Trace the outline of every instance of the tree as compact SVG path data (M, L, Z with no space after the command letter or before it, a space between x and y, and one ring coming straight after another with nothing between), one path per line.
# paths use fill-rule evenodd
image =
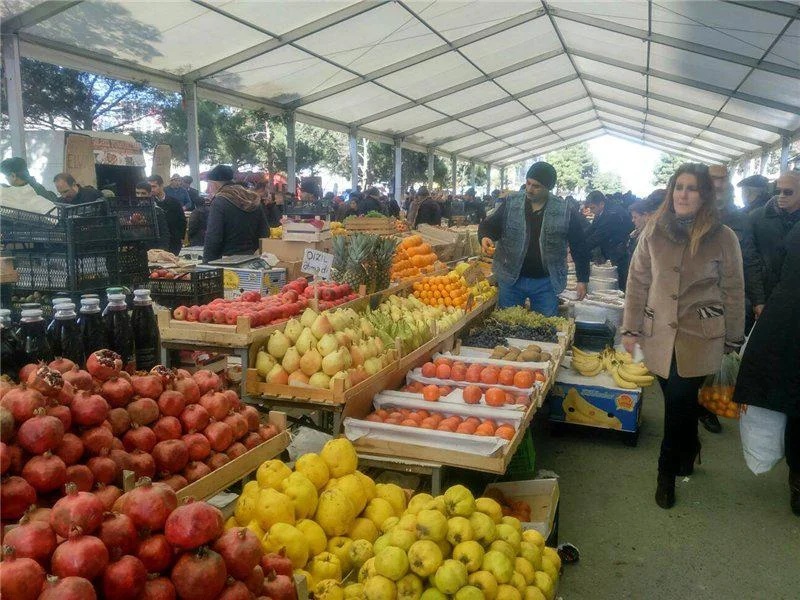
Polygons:
M557 170L557 181L556 188L557 192L564 195L577 193L586 189L590 186L597 171L597 162L591 153L587 144L583 142L547 154L544 159Z
M591 183L591 187L604 193L605 194L609 194L622 191L622 181L620 177L616 172L600 171L594 177Z
M671 177L675 172L679 166L687 161L679 156L665 153L662 153L659 157L658 161L654 167L653 172L652 183L654 186L665 187Z

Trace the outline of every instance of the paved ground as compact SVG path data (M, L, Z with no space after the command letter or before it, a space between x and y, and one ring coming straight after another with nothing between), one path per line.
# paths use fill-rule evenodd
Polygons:
M788 503L787 467L783 462L767 475L756 478L747 468L742 456L737 423L725 420L723 434L713 436L702 430L703 462L688 480L678 480L676 506L665 512L654 503L657 457L663 418L663 400L658 387L649 389L644 404L644 418L638 448L627 447L607 432L573 428L563 435L553 436L540 418L535 426L537 469L549 469L559 474L561 494L559 542L570 541L583 553L580 562L565 569L559 593L565 600L763 600L796 600L800 598L800 518L792 516Z

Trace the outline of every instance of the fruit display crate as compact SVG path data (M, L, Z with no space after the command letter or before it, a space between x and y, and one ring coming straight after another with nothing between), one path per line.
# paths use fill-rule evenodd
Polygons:
M114 202L120 233L120 239L124 241L149 241L156 240L159 236L156 208L154 202L150 199L126 198L115 198Z
M219 346L233 348L238 348L264 342L272 332L283 329L286 322L253 328L248 317L239 316L235 325L203 323L173 319L170 310L160 310L157 315L161 341L184 342Z
M54 292L61 291L77 291L104 288L116 283L118 272L118 240L102 242L98 241L91 244L65 244L59 248L46 244L33 244L26 248L5 249L6 253L13 256L15 269L19 276L17 287L21 289L46 290Z
M117 219L113 209L105 199L76 205L55 204L56 208L48 214L42 214L0 206L0 220L3 224L0 240L3 244L18 243L36 243L61 245L66 244L92 244L96 242L115 241L119 239L119 233Z
M138 241L123 243L119 246L118 255L118 272L114 278L114 283L131 289L142 286L146 286L150 272L148 266L147 244Z
M353 233L365 233L381 235L393 235L397 233L397 230L394 218L386 217L348 217L343 223L347 231Z
M175 271L175 277L171 279L161 278L149 279L147 286L150 290L152 299L159 304L172 309L182 305L189 306L207 304L217 298L223 298L223 269L219 268L210 269L201 267Z

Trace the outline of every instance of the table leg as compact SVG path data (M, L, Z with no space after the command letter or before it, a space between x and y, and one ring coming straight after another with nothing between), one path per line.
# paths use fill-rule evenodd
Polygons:
M162 342L160 350L160 360L162 365L166 367L170 367L170 352Z
M244 398L247 394L246 392L247 370L249 367L249 347L247 347L235 349L234 355L240 358L242 369L242 377L240 387L240 396Z
M431 469L431 495L435 497L441 494L442 482L442 466L432 466Z

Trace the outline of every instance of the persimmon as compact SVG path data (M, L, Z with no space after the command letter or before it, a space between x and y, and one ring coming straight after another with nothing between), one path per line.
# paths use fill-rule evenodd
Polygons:
M385 420L379 416L379 415L375 413L370 413L365 419L366 421L377 422L382 422Z
M544 382L546 381L546 377L544 373L540 370L536 370L534 373L534 377L535 381L540 382Z
M430 362L426 362L422 367L421 371L423 376L427 378L431 378L436 377L437 367L434 363Z
M495 435L504 439L508 440L512 440L516 432L512 426L504 424L498 427L495 431Z
M534 379L532 372L529 370L521 370L515 374L514 379L514 386L520 388L529 388L533 387Z
M505 403L508 404L514 404L516 400L515 396L509 392L505 392Z
M436 429L439 423L439 421L431 417L429 417L422 420L420 424L420 428L431 429Z
M422 422L423 421L425 417L416 412L413 412L407 416L408 417L406 418L414 421L418 424Z
M430 417L431 415L427 410L422 409L420 410L415 411L416 416L417 415L421 417L422 419Z
M504 390L497 388L489 388L486 392L485 396L486 404L490 406L497 407L503 406L506 402L506 393Z
M439 379L450 379L451 373L451 368L449 364L441 364L436 367L436 377Z
M476 426L480 424L481 420L478 418L474 416L473 416L466 418L464 422L468 422L475 423Z
M454 415L444 419L441 423L451 423L457 426L463 422L463 419L458 416Z
M436 429L440 431L444 431L453 432L455 431L456 427L451 424L448 424L443 422L439 424L439 425Z
M481 381L481 376L482 366L474 364L467 368L465 380L469 382L475 383Z
M479 403L481 398L483 395L483 391L480 387L473 385L468 385L463 389L462 396L464 400L467 404L475 404Z
M378 409L374 412L383 419L384 419L389 416L389 412L384 409Z
M450 378L455 381L462 381L466 378L467 368L463 365L454 364L451 369Z
M437 424L438 425L443 419L444 421L444 417L442 414L438 413L433 413L430 418L434 420Z
M394 411L389 414L388 418L397 419L402 421L405 417L405 416L402 412L398 411Z
M493 436L495 432L495 428L490 424L485 423L481 423L475 430L474 435L481 436Z
M510 368L504 368L500 370L498 378L498 383L501 385L509 386L513 385L514 378L515 374L514 370Z
M478 426L474 423L465 421L459 425L456 429L457 433L473 434Z
M404 420L399 424L403 426L417 427L420 425L413 419L409 418Z
M431 402L437 402L440 396L440 392L438 386L432 384L424 386L422 390L424 400Z
M436 358L434 362L434 363L437 367L440 365L445 365L450 366L452 362L450 358L443 357L439 356L441 357Z
M481 370L480 376L480 382L487 384L498 384L498 377L499 371L491 367L486 367Z
M440 397L448 395L452 390L453 389L449 386L439 386L440 393Z
M393 424L398 425L401 423L401 419L393 418L389 418L385 419L384 422L386 424Z

